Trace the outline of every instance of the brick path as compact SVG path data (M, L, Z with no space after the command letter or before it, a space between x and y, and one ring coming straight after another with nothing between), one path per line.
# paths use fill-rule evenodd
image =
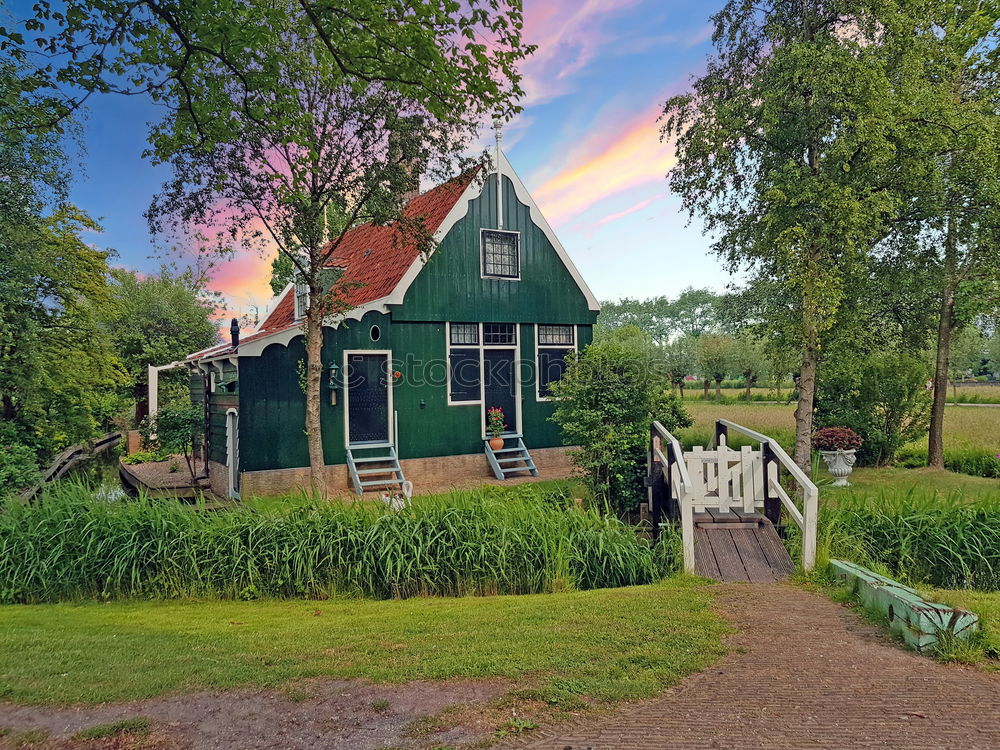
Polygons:
M574 725L560 724L505 746L541 750L659 750L678 748L714 748L738 750L749 748L897 748L904 749L1000 748L1000 676L957 665L944 665L894 646L854 614L823 597L785 584L727 585L716 586L720 610L739 631L730 639L733 652L705 672L692 676L657 699L632 706L602 719L585 719Z

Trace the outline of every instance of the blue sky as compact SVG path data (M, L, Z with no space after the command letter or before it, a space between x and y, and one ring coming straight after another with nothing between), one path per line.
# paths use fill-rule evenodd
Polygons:
M656 117L665 98L686 89L691 76L701 71L711 46L709 17L722 3L693 4L676 0L525 0L525 37L540 48L523 69L527 94L524 113L504 131L505 151L599 299L675 295L686 286L706 286L722 290L730 277L709 250L697 221L688 227L677 198L668 191L665 174L673 163L671 146L659 143ZM108 96L93 98L84 127L84 169L73 190L73 201L102 221L104 232L90 238L95 244L118 251L118 264L141 271L153 271L161 261L150 258L156 251L142 215L167 172L142 159L148 121L159 120L159 110L142 97ZM266 303L268 259L247 259L219 272L215 287L224 294L233 313Z

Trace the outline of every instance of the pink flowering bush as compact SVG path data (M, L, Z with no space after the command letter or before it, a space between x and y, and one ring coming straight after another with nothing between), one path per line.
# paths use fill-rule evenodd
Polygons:
M848 427L828 427L816 431L813 436L812 444L814 449L822 451L851 450L859 448L863 442L862 437Z

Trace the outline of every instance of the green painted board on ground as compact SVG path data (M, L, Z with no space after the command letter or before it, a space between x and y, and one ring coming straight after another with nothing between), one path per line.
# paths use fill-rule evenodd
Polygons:
M922 651L935 644L940 632L948 632L965 639L979 628L978 617L971 612L924 600L915 589L880 575L853 563L834 559L830 561L830 567L837 578L851 589L865 605L872 607L886 616L889 622L890 631L903 637L910 646Z

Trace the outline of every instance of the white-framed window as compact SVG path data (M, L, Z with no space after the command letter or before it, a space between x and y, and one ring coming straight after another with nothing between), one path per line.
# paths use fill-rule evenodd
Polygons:
M471 404L480 404L482 399L483 350L494 348L516 350L518 325L514 323L461 323L454 322L446 324L446 334L448 369L448 405Z
M535 329L536 391L536 400L545 401L552 398L551 385L561 379L567 367L569 355L577 350L577 327L573 325L536 324Z
M505 413L505 419L512 434L516 433L522 419L521 390L522 386L518 323L463 323L446 323L445 332L447 367L447 402L448 406L479 405L481 435L486 438L486 406L494 405L486 403L492 388L510 386L509 395L513 402L510 414ZM505 378L513 377L512 382Z
M310 296L308 283L300 277L296 277L294 291L294 312L295 320L300 320L305 317L309 306L309 296Z
M520 233L511 231L487 229L481 229L481 253L482 277L515 280L520 279Z
M481 400L481 350L480 323L449 323L448 327L448 404L478 404Z

